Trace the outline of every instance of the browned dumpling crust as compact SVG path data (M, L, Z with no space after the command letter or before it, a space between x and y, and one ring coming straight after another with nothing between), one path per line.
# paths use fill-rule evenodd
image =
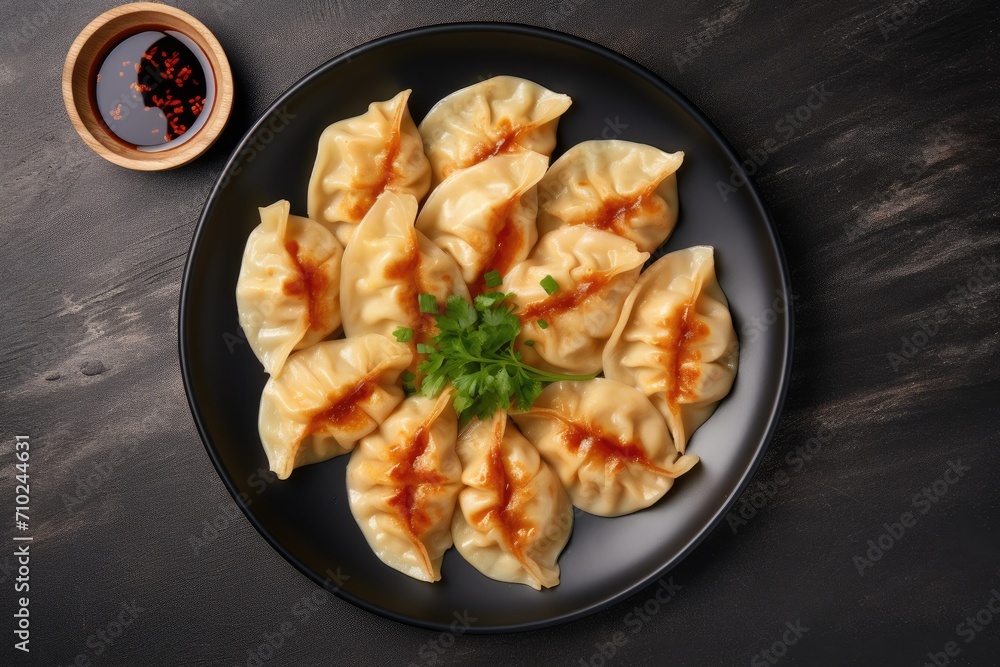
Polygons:
M414 396L405 399L374 433L363 437L351 456L347 471L348 498L352 513L372 550L387 565L416 579L433 582L441 579L441 564L445 551L452 546L451 525L460 490L462 467L456 452L457 422L450 392L445 391L436 399Z
M626 302L620 319L604 351L603 360L605 376L634 386L647 395L666 420L678 450L683 453L691 434L711 416L721 399L727 395L735 379L739 348L727 300L716 277L713 247L696 246L664 255L644 272Z
M370 334L347 339L322 342L291 355L281 376L268 379L262 394L258 424L259 434L272 471L281 479L286 479L295 467L323 461L352 450L359 439L376 429L403 399L403 392L396 382L413 357L408 347L377 334Z
M579 225L559 229L542 237L527 260L515 266L502 282L501 291L512 293L522 328L516 344L526 363L551 371L576 374L600 373L602 351L615 326L624 303L649 255L638 250L633 242L611 233ZM543 284L549 276L559 288L550 295Z
M459 496L459 508L454 517L452 533L457 549L467 561L486 576L501 581L524 584L539 590L559 584L558 556L568 541L573 525L572 506L560 480L501 410L487 421L474 420L459 436L458 452L464 468L461 478L465 486Z
M498 76L456 91L442 99L429 112L418 127L432 168L432 186L435 187L453 173L473 166L493 156L530 151L549 157L555 147L558 118L571 106L571 99L528 80L509 76Z
M684 152L668 153L648 145L619 140L599 140L582 142L568 149L550 168L538 186L539 200L538 228L541 235L566 226L583 225L617 234L635 242L640 251L652 252L665 242L673 230L678 218L678 198L676 172L683 162Z
M672 486L676 478L690 470L699 460L689 454L679 458L664 420L646 396L632 387L612 380L598 378L586 381L564 381L551 384L542 393L529 411L511 414L521 431L556 472L567 489L574 505L585 511L602 516L618 516L644 509L659 500Z
M409 370L414 373L424 358L417 350L417 345L428 342L437 333L434 313L422 312L419 306L419 294L430 294L436 298L438 312L444 313L448 296L458 295L469 301L469 294L459 268L451 257L435 245L414 227L418 201L412 196L386 192L379 199L362 222L345 252L340 291L345 333L351 337L373 332L391 338L398 327L413 329L413 337L406 343L414 354Z
M411 91L405 89L390 100L372 103L365 114L334 123L325 129L320 138L316 158L308 188L308 211L310 217L329 226L342 244L346 246L358 225L383 192L413 195L419 201L427 194L430 186L430 166L424 154L420 135L409 112L407 104Z
M251 233L246 244L236 288L236 298L240 324L254 353L269 374L279 375L290 353L310 346L332 334L342 326L339 293L343 249L332 233L320 224L310 219L289 215L289 201L281 200L259 210L261 222Z

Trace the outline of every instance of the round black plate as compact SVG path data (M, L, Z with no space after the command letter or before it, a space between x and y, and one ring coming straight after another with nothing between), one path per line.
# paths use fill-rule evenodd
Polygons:
M179 326L181 366L192 412L212 462L251 522L275 549L310 578L359 606L394 619L436 629L446 629L463 610L476 619L471 632L511 631L552 625L595 612L650 583L683 558L721 520L751 476L776 425L790 369L792 322L783 297L789 292L787 271L771 221L751 184L722 199L716 181L728 181L737 156L702 114L667 84L626 58L586 41L546 30L503 24L454 24L420 29L383 38L339 56L305 77L280 97L236 148L207 202L196 230L183 278ZM234 294L245 239L258 222L257 207L288 198L294 213L306 214L306 189L320 132L332 122L364 112L371 101L388 99L402 89L413 88L410 109L418 123L434 102L452 91L500 73L524 77L573 97L573 105L560 122L556 155L584 139L620 138L687 153L679 178L682 213L665 251L706 243L715 246L718 272L741 339L740 364L735 386L713 417L693 437L689 450L703 459L658 505L634 515L611 519L578 514L571 541L561 557L561 585L542 592L485 578L452 550L445 556L442 581L434 585L415 581L382 564L369 549L348 508L345 486L346 456L296 470L287 482L266 482L267 463L257 435L257 410L266 375L240 334Z

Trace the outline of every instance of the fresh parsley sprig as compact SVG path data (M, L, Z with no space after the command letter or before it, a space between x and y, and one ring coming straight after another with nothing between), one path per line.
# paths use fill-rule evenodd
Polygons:
M595 376L553 373L525 364L513 345L521 329L520 321L506 301L512 295L499 292L491 292L477 296L472 305L456 294L447 299L445 313L435 315L439 333L427 344L422 345L420 351L427 354L426 360L420 364L419 370L424 376L418 391L424 396L436 397L449 381L455 389L454 406L463 425L474 416L484 420L499 409L508 410L514 402L521 409L528 410L547 383L563 380L588 380Z

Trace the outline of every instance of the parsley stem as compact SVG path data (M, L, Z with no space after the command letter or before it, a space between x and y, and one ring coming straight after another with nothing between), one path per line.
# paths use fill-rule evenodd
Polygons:
M565 380L570 381L583 381L595 378L596 374L583 374L581 375L554 373L531 366L520 361L514 356L513 348L511 346L509 353L512 363L523 371L539 380L546 382L552 382Z

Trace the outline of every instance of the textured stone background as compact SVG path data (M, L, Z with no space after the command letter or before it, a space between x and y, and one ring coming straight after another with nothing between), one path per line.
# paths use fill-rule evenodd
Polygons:
M358 2L348 0L175 2L207 23L226 48L237 76L238 100L230 125L217 145L195 164L161 175L129 172L98 159L76 138L63 109L59 83L64 55L78 31L112 2L35 0L0 7L0 275L4 316L0 321L0 517L13 503L13 435L30 433L32 489L31 654L12 651L14 557L0 547L0 653L3 664L250 665L264 638L286 624L295 631L263 664L604 664L598 648L621 632L626 641L606 664L771 664L761 652L780 641L789 623L809 629L792 646L776 646L782 664L921 664L953 640L954 664L993 664L1000 653L1000 622L966 624L1000 589L1000 505L996 491L1000 324L998 80L1000 12L990 0L788 3L760 0L677 2ZM723 525L671 574L682 589L668 606L636 626L633 609L655 598L652 588L593 617L553 629L511 636L449 638L382 619L331 597L311 611L302 603L320 590L281 559L236 511L196 435L182 389L176 350L178 292L185 255L207 190L243 131L273 99L308 71L348 48L385 34L431 23L463 20L501 20L553 27L614 48L663 76L702 109L745 157L768 155L753 175L776 221L792 272L797 318L796 358L785 416L745 501L746 524ZM858 558L907 510L917 521L859 575ZM825 86L830 98L796 128L783 119L807 101L812 86ZM109 646L98 637L128 604L137 617ZM196 553L188 539L203 532L206 520L226 526ZM933 486L958 459L968 469L955 483ZM0 520L0 542L10 544L12 517ZM750 497L776 479L775 493ZM927 487L935 502L914 497Z

